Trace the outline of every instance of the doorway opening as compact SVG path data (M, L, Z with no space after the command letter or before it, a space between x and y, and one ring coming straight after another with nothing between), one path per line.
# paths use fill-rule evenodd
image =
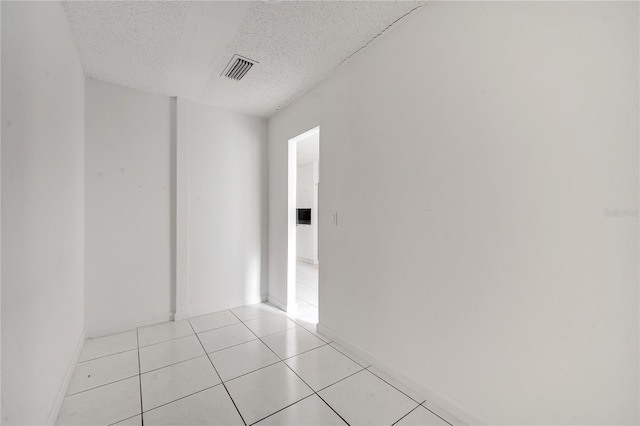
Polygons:
M319 255L318 235L319 177L319 139L320 135L319 126L289 140L289 228L288 271L287 294L288 298L287 309L290 314L303 321L314 324L318 323Z

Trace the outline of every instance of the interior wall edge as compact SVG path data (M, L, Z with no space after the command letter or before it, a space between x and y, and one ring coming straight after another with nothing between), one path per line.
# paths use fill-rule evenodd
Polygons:
M81 353L86 339L86 333L84 328L81 333L75 349L64 376L63 381L57 394L46 423L46 425L54 425L59 413L73 375L77 363Z
M277 298L277 297L270 294L265 301L272 304L281 310L286 312L287 310L287 304L281 300Z
M324 335L336 343L353 353L357 357L361 358L403 384L426 400L424 404L443 417L451 424L482 425L490 425L492 423L473 413L448 397L428 388L402 373L391 365L365 349L357 345L334 330L319 322L316 327L319 334Z
M166 314L156 315L140 320L124 323L126 324L114 325L110 325L106 327L101 327L90 330L87 329L86 338L98 338L120 333L136 330L138 328L161 323L171 321L173 321L175 314L172 312L167 312Z

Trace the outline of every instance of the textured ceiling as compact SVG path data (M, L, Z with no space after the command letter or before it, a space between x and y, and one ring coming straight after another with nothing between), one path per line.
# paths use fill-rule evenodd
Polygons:
M144 2L100 2L63 2L85 72L89 77L159 94L182 97L209 105L253 115L268 117L322 80L343 61L360 49L400 18L421 6L425 2L405 1L290 1L245 2L241 1L185 2L150 1ZM240 82L219 76L235 53L259 61Z

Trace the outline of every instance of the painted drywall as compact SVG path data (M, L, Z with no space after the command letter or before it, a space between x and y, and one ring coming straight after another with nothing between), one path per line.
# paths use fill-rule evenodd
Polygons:
M314 213L317 212L317 189L318 163L313 161L298 165L297 172L297 195L296 200L297 208L308 208L312 209L311 225L299 224L296 225L296 247L298 259L312 263L317 263L317 221Z
M434 2L395 25L364 50L341 66L333 76L269 121L269 260L269 295L286 301L288 219L287 194L288 140L317 124L321 126L320 257L320 325L362 350L464 420L503 424L638 424L638 338L638 3L606 3ZM331 223L332 213L339 212L338 226Z
M225 111L188 101L187 106L188 152L188 196L188 298L189 302L188 313L192 316L262 301L266 298L267 238L267 120Z
M64 12L59 3L1 2L2 58L2 289L2 424L45 424L54 420L66 389L64 385L74 364L74 357L83 335L84 317L83 271L84 193L84 76Z
M131 329L137 326L169 320L174 308L174 201L175 99L143 92L94 80L86 79L86 152L85 156L86 222L86 327L88 336L97 336Z

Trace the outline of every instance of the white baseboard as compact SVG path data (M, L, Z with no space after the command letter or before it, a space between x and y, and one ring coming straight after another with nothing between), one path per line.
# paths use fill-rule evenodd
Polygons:
M86 337L85 331L84 329L81 333L72 357L70 362L67 367L64 378L49 414L46 425L55 425L58 416L65 397L77 363L83 348Z
M212 313L234 308L239 307L261 303L267 300L267 295L259 295L261 296L248 299L244 301L237 301L231 305L204 305L192 307L189 307L188 312L188 318L191 318ZM177 316L175 320L179 320Z
M440 415L452 424L457 425L461 424L472 425L487 425L492 424L478 416L473 414L448 398L417 382L413 379L398 371L398 370L369 352L350 342L338 333L319 322L317 325L317 332L326 336L349 351L366 361L394 379L401 383L426 400L425 406Z
M275 297L270 295L267 299L266 303L268 303L276 307L280 310L288 314L296 314L298 307L297 302L287 304Z
M266 301L281 310L285 312L287 312L287 307L286 303L271 295L268 295L267 299Z
M117 325L113 325L90 330L87 333L87 337L92 338L97 338L133 330L140 327L171 321L174 319L174 313L166 313L148 317L140 321L126 323Z

